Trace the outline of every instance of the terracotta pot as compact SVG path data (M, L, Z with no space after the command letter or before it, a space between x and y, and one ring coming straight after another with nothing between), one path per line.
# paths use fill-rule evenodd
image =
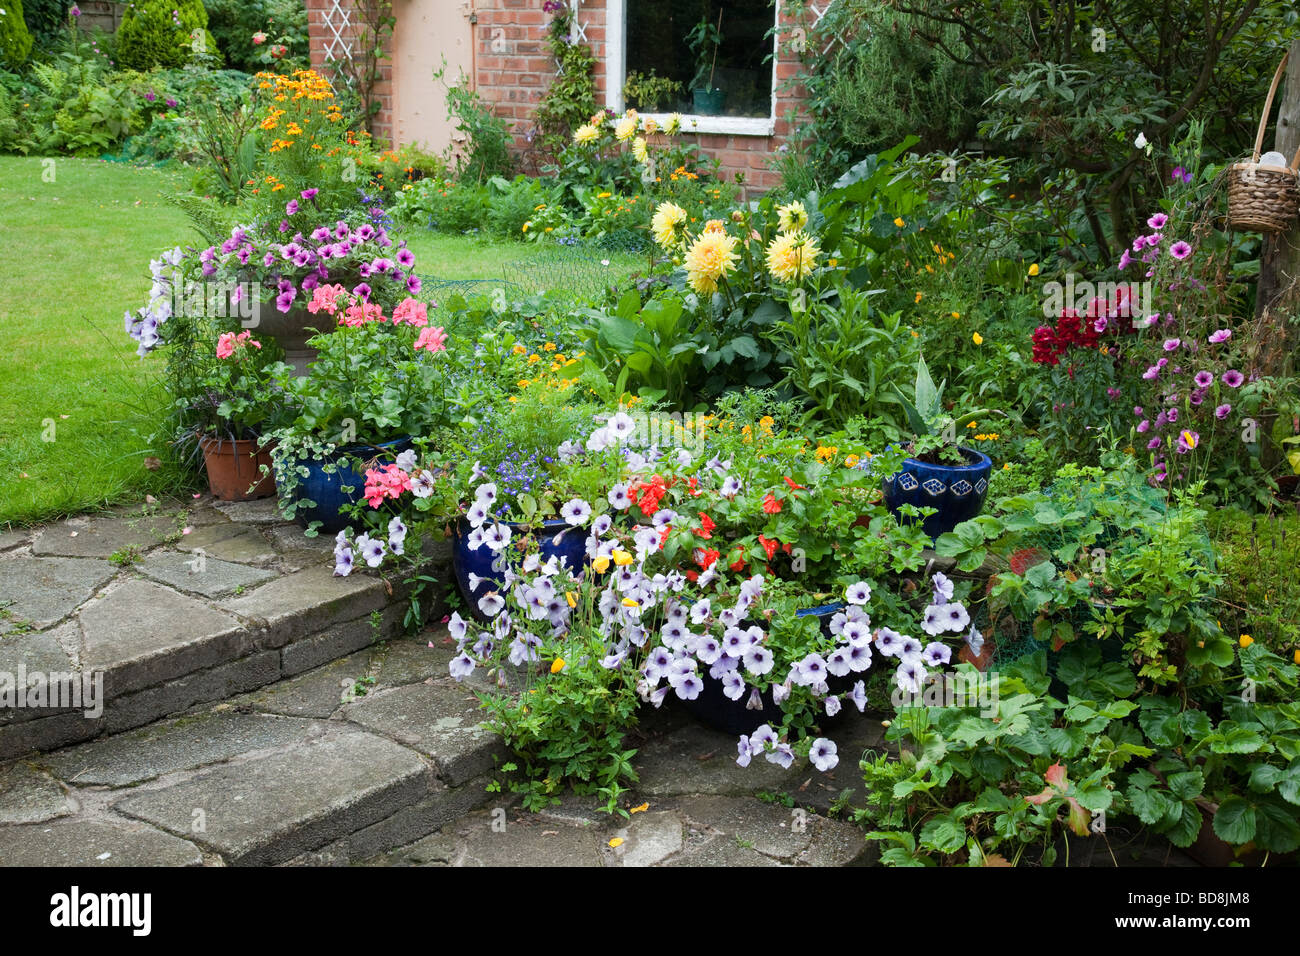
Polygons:
M199 441L204 457L211 492L217 499L227 501L242 501L268 497L275 493L274 477L270 472L262 476L261 467L264 463L269 470L272 464L269 448L260 448L257 441L201 436Z

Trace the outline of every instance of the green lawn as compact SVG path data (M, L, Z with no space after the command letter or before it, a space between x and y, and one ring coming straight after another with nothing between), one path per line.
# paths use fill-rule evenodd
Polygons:
M0 156L0 221L8 224L13 240L0 262L0 324L6 331L6 360L0 373L0 527L46 520L153 493L173 492L195 479L169 465L152 472L145 467L147 458L166 459L165 449L149 441L164 397L157 385L162 355L140 360L122 326L123 312L143 305L149 286L148 261L167 248L196 241L184 214L162 201L162 193L186 189L184 174L90 160L25 158ZM420 272L443 278L503 278L508 263L534 254L534 247L420 233L410 236Z

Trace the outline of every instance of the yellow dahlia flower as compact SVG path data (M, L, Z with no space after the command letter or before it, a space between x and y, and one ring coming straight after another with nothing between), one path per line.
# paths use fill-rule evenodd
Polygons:
M667 135L676 135L681 132L682 126L682 116L678 113L672 113L669 117L665 126L664 130Z
M768 269L776 280L783 282L799 282L815 267L820 250L815 238L799 231L779 234L768 246L766 256Z
M802 230L808 223L808 213L801 202L797 201L778 207L779 230L784 233L790 233Z
M574 134L574 141L579 144L587 144L595 141L599 136L598 128L591 124L584 124L577 129Z
M659 127L657 122L652 118L646 118L643 122L643 126L644 130L647 135L652 135L658 131Z
M711 294L717 291L719 280L734 271L738 256L735 250L738 240L724 232L707 232L698 237L687 252L685 262L689 284L697 293Z
M646 140L638 135L633 142L632 147L632 152L637 161L643 164L648 161L648 149Z
M688 219L686 211L672 202L665 202L658 205L652 220L652 229L656 242L664 249L672 251L680 245L684 237L684 230Z
M615 135L617 140L621 142L625 142L629 140L636 134L638 127L638 119L634 116L625 116L619 119L615 126Z
M718 233L725 232L726 225L722 220L712 219L707 221L704 230L707 233Z

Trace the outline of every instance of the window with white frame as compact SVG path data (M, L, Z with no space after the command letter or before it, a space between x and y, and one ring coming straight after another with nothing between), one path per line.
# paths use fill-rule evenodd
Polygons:
M776 25L779 0L607 0L608 76L607 106L618 112L632 106L647 115L662 116L678 111L685 117L687 130L770 136L774 127Z

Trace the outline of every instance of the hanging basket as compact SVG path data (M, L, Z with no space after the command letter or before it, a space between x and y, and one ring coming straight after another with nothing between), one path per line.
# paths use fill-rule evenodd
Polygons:
M1300 213L1300 174L1296 171L1300 160L1300 149L1289 166L1265 165L1260 163L1262 144L1273 101L1289 55L1283 56L1272 82L1260 122L1251 161L1234 164L1230 167L1228 191L1229 197L1228 227L1236 230L1269 233L1282 231L1290 227Z

